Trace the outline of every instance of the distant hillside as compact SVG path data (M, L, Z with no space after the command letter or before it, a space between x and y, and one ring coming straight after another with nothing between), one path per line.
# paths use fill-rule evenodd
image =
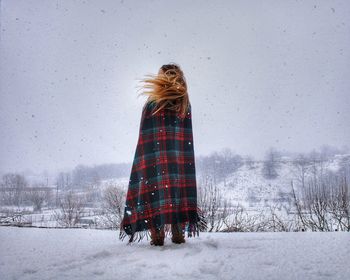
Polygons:
M218 184L220 190L225 193L225 197L231 198L234 204L239 203L247 207L252 206L252 207L263 206L269 203L276 202L287 202L291 189L291 180L297 189L301 189L303 177L305 185L314 176L325 176L330 172L339 172L345 168L349 168L350 164L350 153L343 155L337 155L325 161L314 161L306 160L303 162L296 162L287 157L283 157L277 169L278 176L274 179L266 179L263 174L264 161L256 161L249 164L244 164L235 172L226 179L226 183L222 182Z
M345 168L349 169L350 163L350 154L343 155L336 155L326 160L306 159L302 161L296 161L295 159L285 156L280 159L276 168L277 177L273 179L267 179L264 173L264 169L265 161L254 161L248 162L242 161L242 165L232 172L223 180L216 178L218 189L223 193L225 198L229 200L234 204L240 204L248 208L258 208L279 202L288 204L290 196L292 179L296 189L301 189L303 179L305 185L309 180L315 176L325 176L330 172L339 172ZM104 180L102 182L102 186L106 186L110 184L116 184L122 186L126 191L128 184L129 176L120 178ZM198 169L197 176L197 185L199 189L205 180L204 177L206 173Z

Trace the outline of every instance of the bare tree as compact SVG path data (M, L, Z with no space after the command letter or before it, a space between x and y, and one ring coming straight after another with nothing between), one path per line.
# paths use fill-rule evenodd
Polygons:
M33 203L34 207L34 211L41 211L44 202L49 202L50 199L52 194L52 190L51 189L46 187L45 184L41 183L36 183L28 190L27 195L28 193L28 199Z
M79 221L82 215L84 209L83 207L83 203L82 198L72 191L67 191L69 192L64 193L62 198L59 199L59 210L55 210L54 213L57 222L61 225L67 227L72 227L76 225Z
M230 203L228 199L224 199L223 193L219 189L213 182L212 178L206 177L198 189L199 195L198 203L201 210L200 216L203 221L202 225L202 229L211 232L216 231L220 231L225 224L224 221L231 213L231 207Z
M218 167L219 174L218 174L220 178L222 178L224 182L224 186L226 186L226 181L227 177L233 173L242 165L243 165L243 160L241 156L237 155L236 156L230 148L223 148L219 155L219 159L220 163Z
M124 212L125 198L126 194L124 189L114 184L110 184L103 192L103 203L102 205L104 214L103 216L105 220L106 226L110 228L119 228L121 222L123 217Z
M350 175L350 154L348 155L342 156L339 163L340 169L339 168L339 173L340 173L342 177L346 177L349 181Z
M60 172L57 177L56 180L56 207L59 207L59 193L60 189L62 191L72 190L73 186L72 177L70 172Z
M277 170L280 165L279 163L280 157L280 153L275 150L274 148L270 148L267 152L265 156L265 158L262 170L263 176L268 179L273 179L277 177L278 176L278 172Z
M326 231L330 231L331 227L327 216L329 215L328 208L328 201L329 193L327 187L323 182L318 182L313 180L308 183L308 187L304 190L305 206L308 211L309 215L307 217L309 226L311 226L312 230Z
M81 164L76 166L72 172L72 178L74 187L79 188L83 188L94 185L100 185L101 180L99 175L97 171L94 167L90 167Z
M209 231L210 232L214 230L215 223L217 219L217 217L219 213L219 209L221 205L222 199L222 195L218 188L216 184L213 184L213 179L209 178L206 178L204 184L203 183L199 189L199 204L207 221L208 232Z
M286 231L291 231L292 229L292 224L288 221L282 218L281 215L277 214L276 208L279 208L284 209L277 204L273 205L270 205L269 208L270 213L269 215L269 219L268 219L266 224L268 232L269 231L277 232Z
M255 162L253 157L249 155L245 157L243 161L245 165L247 165L249 169L254 169L255 165L254 164Z
M350 191L348 181L346 175L333 183L331 186L330 198L328 204L329 210L332 216L337 223L337 227L342 231L350 231Z
M222 199L220 204L221 206L216 217L216 221L214 224L215 226L212 231L219 232L217 231L221 231L223 226L225 226L225 220L231 215L232 211L231 205L228 199Z
M310 168L309 169L311 173L313 182L313 184L319 184L318 180L319 181L323 179L324 166L325 162L325 155L316 151L317 150L313 150L313 151L309 153L310 164Z
M317 177L310 178L302 191L301 200L297 195L292 182L292 192L296 210L296 215L304 230L309 229L313 231L330 231L334 230L350 231L350 194L347 178L346 176L341 175L342 173L325 172L321 176L321 172Z
M308 225L302 209L302 204L296 193L296 191L294 187L293 180L291 181L292 195L296 210L297 224L300 225L298 229L305 230Z
M3 200L6 204L11 205L15 205L19 207L22 203L23 199L23 192L28 185L26 178L22 175L15 173L7 173L2 176L2 181L1 183L3 195L4 195Z
M227 216L224 220L224 225L227 227L222 231L227 232L249 232L258 231L260 228L261 224L260 220L261 216L261 213L255 214L249 214L243 206L239 204L236 205L231 207L230 211L230 215Z
M306 176L308 172L310 167L309 168L310 163L308 159L302 154L299 154L297 158L293 160L293 164L296 169L296 174L295 174L297 179L300 183L303 189L305 188L305 186Z
M210 177L213 181L214 186L222 181L223 181L226 186L226 178L238 169L243 163L241 156L234 154L229 148L225 148L218 152L214 152L207 156L202 156L197 159L197 168L198 174L204 177Z
M73 184L72 180L72 176L71 173L67 172L60 172L57 177L56 180L56 185L58 190L66 190L71 189Z

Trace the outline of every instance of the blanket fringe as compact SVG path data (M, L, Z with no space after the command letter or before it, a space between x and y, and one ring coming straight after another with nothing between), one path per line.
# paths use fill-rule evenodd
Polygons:
M203 213L200 208L197 207L198 220L194 222L190 222L188 221L180 223L182 230L183 234L187 232L187 237L192 237L199 236L199 231L207 231L207 222ZM127 245L135 242L141 242L146 236L147 240L151 240L151 233L150 228L146 228L140 231L136 231L136 229L132 227L131 234L127 234L123 228L120 228L119 240L123 241L128 235L129 239ZM159 228L164 228L165 237L172 235L171 228L171 224L164 224Z
M147 240L151 240L151 233L150 229L145 229L141 231L137 231L131 234L127 234L123 229L120 229L119 239L123 241L127 236L129 237L128 244L136 242L138 242L138 243L146 238ZM199 236L199 228L197 223L193 223L183 222L185 223L181 223L182 233L186 233L187 230L187 237L192 237ZM171 224L167 224L163 225L165 236L166 237L170 236L172 235L171 228Z

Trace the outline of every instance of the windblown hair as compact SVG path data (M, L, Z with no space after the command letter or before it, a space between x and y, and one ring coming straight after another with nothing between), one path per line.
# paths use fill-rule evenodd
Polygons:
M174 110L183 118L187 111L189 104L189 99L187 89L187 84L183 72L178 64L174 63L166 64L161 66L160 70L163 70L156 75L150 74L144 75L149 78L145 78L140 81L145 83L140 89L150 89L150 91L144 91L139 94L148 95L147 103L152 101L156 102L155 110L151 113L154 115L160 110L164 108Z

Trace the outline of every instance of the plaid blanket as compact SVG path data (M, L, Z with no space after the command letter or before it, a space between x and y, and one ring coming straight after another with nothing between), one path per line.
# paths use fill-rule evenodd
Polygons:
M192 132L191 105L189 105L188 110L184 118L180 118L177 112L166 108L159 111L152 117L151 113L155 106L156 102L148 101L143 107L138 140L132 167L126 199L123 219L120 226L120 234L119 239L123 240L128 234L130 243L136 240L140 241L145 236L150 236L150 229L165 229L166 236L170 231L170 224L179 223L183 231L188 231L188 237L199 236L198 226L201 219L200 210L197 205L197 193L193 136Z

